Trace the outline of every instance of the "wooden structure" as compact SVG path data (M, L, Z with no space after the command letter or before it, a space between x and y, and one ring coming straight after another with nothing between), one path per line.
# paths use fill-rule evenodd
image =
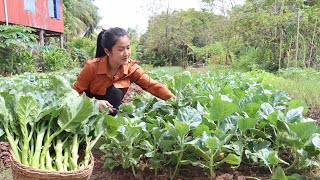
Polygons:
M13 24L18 25L22 25L34 28L36 29L39 36L40 45L44 45L44 37L60 37L60 46L63 47L63 37L62 35L64 31L63 15L62 4L62 0L0 0L0 23Z

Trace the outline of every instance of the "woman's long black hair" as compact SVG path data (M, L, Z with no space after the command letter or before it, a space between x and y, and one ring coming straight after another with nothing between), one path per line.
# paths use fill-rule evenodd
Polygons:
M124 36L128 36L127 32L124 29L117 27L113 28L111 28L106 30L102 30L98 35L97 40L96 54L95 56L96 58L105 56L106 54L104 50L104 48L107 48L110 52L112 49L112 48L116 42L119 38Z

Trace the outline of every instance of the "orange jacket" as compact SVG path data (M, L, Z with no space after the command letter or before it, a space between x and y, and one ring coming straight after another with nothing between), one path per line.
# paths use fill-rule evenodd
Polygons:
M166 100L174 96L168 88L164 85L154 80L146 74L142 68L134 60L130 60L127 65L122 65L116 75L113 78L110 71L109 73L108 69L107 56L100 58L96 58L87 61L84 67L78 76L76 81L73 85L73 87L80 95L84 92L89 92L93 94L102 95L106 93L107 88L113 85L117 88L122 88L123 96L127 91L131 83L134 82L142 88L155 96L164 100Z

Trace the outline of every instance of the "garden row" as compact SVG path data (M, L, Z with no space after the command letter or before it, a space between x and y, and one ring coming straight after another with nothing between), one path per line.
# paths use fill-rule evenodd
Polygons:
M93 110L91 114L77 127L65 128L66 132L84 135L82 139L98 137L101 135L93 130L98 126L93 126L93 122L98 122L99 126L103 127L105 142L100 148L105 154L105 166L109 169L119 166L131 169L134 174L142 167L147 167L153 170L156 175L160 169L167 168L171 170L171 178L177 177L181 166L188 165L198 166L209 173L211 177L215 177L215 170L223 165L228 164L233 167L237 167L244 163L249 163L268 168L274 179L293 179L302 178L303 174L297 174L301 170L306 169L319 168L320 132L315 120L303 116L308 110L302 106L299 101L291 99L286 92L276 90L270 86L260 84L261 78L257 77L253 78L247 74L235 73L195 73L185 72L174 75L168 75L158 76L163 72L150 72L151 76L157 74L158 80L166 84L176 96L168 101L159 100L147 93L133 96L134 100L133 104L123 104L115 117L101 114ZM72 104L86 98L64 97L72 92L69 84L64 80L52 82L47 74L37 75L27 74L8 78L0 79L0 95L6 97L10 94L14 94L18 97L38 97L33 99L45 107L47 100L57 101L61 104ZM71 119L75 119L75 114L82 112L81 108L76 108L68 112L69 116L61 122L61 118L52 126L46 127L54 132ZM61 152L58 159L54 154L52 163L56 166L60 163ZM70 83L74 81L76 75L64 74ZM86 121L90 118L103 116L103 121ZM33 125L32 119L24 124L32 131ZM4 98L9 105L15 100L11 98ZM12 128L13 133L19 133L23 130ZM63 111L53 113L57 118ZM33 152L35 145L26 152ZM21 139L24 134L14 136ZM49 147L53 152L55 148ZM17 121L10 124L16 125ZM64 92L61 96L58 92ZM23 149L17 149L18 153ZM89 143L85 139L84 143ZM45 152L40 154L45 156Z

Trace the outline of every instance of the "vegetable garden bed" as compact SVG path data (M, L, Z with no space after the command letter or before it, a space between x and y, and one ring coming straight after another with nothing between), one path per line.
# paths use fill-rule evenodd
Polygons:
M315 178L319 173L320 131L316 121L306 116L307 109L302 106L299 101L292 100L286 92L276 90L269 86L263 86L253 78L246 77L238 73L216 73L192 74L185 72L172 76L168 75L160 76L158 80L165 83L174 93L177 97L167 101L159 100L146 93L132 96L133 103L122 104L116 117L106 115L104 123L106 130L104 134L105 141L98 146L101 150L93 149L96 165L91 179L209 179L210 177L218 179L242 179L246 177L284 179L297 179L305 177ZM34 89L45 89L46 84L33 77L31 85L19 84L17 91L34 91ZM6 81L1 87L3 92L8 92L8 85L13 90L11 81Z

